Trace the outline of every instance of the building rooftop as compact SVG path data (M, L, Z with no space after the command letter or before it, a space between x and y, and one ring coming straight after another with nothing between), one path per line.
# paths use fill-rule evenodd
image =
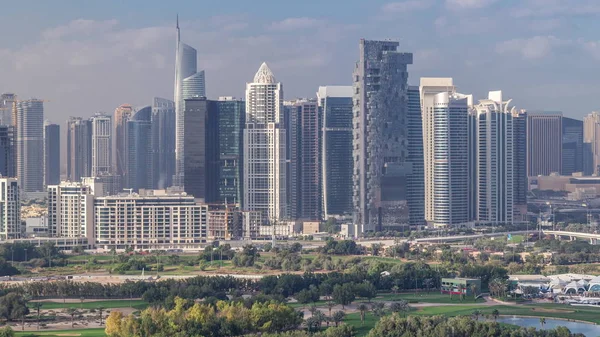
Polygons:
M267 62L263 62L262 64L255 75L253 83L260 83L265 84L276 83L276 79L275 79L274 75L266 63Z

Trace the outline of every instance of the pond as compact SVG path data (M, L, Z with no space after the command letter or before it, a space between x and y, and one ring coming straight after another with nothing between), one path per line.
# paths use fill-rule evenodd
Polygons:
M544 329L552 329L561 326L567 327L572 333L579 333L583 334L587 337L596 337L600 336L600 325L595 325L591 323L576 322L572 322L564 320L546 318ZM515 325L523 327L533 327L540 329L541 327L539 318L513 317L499 317L496 321L503 323Z

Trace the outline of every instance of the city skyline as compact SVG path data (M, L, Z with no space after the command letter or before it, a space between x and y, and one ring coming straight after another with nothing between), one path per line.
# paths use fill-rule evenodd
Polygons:
M108 12L99 8L56 5L50 12L62 12L51 19L40 20L7 38L0 53L6 57L0 69L11 80L11 87L2 90L18 93L21 98L38 97L51 100L45 107L47 118L57 122L75 114L90 116L97 111L111 111L121 104L147 105L154 96L169 97L172 92L174 55L173 44L176 12L187 13L180 20L185 42L199 50L198 69L206 69L206 79L214 85L208 89L208 98L215 99L219 96L243 97L244 83L252 74L254 65L266 60L284 83L288 83L286 97L311 97L318 86L327 84L348 85L356 51L355 41L362 37L387 37L400 40L401 49L415 52L415 64L408 83L416 86L419 76L452 76L461 84L460 91L473 93L475 99L485 98L486 91L502 89L525 110L562 110L566 116L580 118L595 109L593 97L599 88L593 77L599 45L587 32L597 24L592 19L600 13L600 5L588 0L584 0L588 15L569 8L564 0L553 1L544 7L533 1L518 3L449 0L443 1L406 1L392 2L376 1L364 4L349 0L337 14L335 4L320 5L321 12L314 14L296 4L290 4L292 11L284 11L279 3L262 12L242 2L234 7L211 4L208 10L189 15L198 4L184 2L176 9L157 3L142 10L130 4L113 4L120 10ZM8 27L24 9L20 3L10 8L14 13L0 24L0 28ZM134 12L142 11L149 23L125 20ZM478 75L483 68L496 80L494 85ZM511 26L500 29L500 19L508 16L513 20ZM310 57L298 57L299 51L309 47L315 51ZM491 23L484 29L475 28L483 21ZM487 40L488 48L479 48L480 42ZM88 106L90 111L81 111L80 106ZM463 43L447 37L460 37ZM53 58L42 57L52 51ZM116 56L114 49L124 50ZM477 47L478 53L469 52Z

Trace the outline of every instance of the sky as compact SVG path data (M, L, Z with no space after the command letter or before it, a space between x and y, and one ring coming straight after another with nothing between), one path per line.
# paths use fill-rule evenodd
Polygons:
M176 14L179 14L182 41L198 49L198 67L206 71L208 97L230 96L243 97L246 82L250 82L263 60L268 63L278 81L283 82L285 98L313 97L320 85L351 85L353 68L358 56L359 39L392 39L400 42L400 51L414 53L414 64L409 67L409 84L418 85L420 77L451 77L461 93L474 94L476 99L486 98L488 91L502 90L517 108L532 110L558 110L570 117L581 118L591 111L600 109L597 97L600 93L600 36L600 0L407 0L401 1L367 0L114 0L92 1L68 0L24 0L14 1L0 0L0 92L14 92L22 99L33 97L45 99L45 118L62 125L69 116L88 116L100 111L112 113L116 107L124 103L140 106L152 104L152 97L173 98Z

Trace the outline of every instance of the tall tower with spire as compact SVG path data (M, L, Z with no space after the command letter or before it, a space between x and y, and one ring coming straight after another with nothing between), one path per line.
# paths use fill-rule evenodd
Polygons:
M173 185L183 187L184 161L184 124L185 99L197 97L206 97L204 71L197 72L197 50L188 45L181 42L179 22L177 15L176 28L176 56L175 73L174 96L176 119L176 139L175 150L176 160L175 175L173 178Z
M282 84L277 82L273 74L265 62L263 63L257 72L252 83L246 83L246 126L244 130L244 184L243 209L251 211L261 211L263 221L274 224L279 220L285 219L287 215L286 206L286 135L283 119L283 89Z

